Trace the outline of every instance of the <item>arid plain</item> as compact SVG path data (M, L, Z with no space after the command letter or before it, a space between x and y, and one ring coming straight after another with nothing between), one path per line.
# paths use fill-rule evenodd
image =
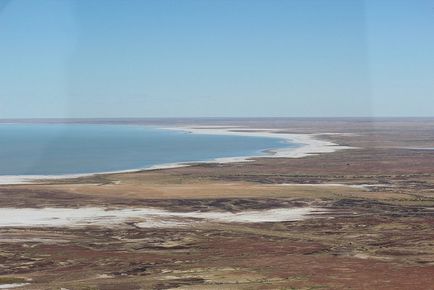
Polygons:
M126 208L148 207L181 213L193 212L208 213L262 211L283 208L315 208L319 209L300 220L277 222L221 222L215 220L183 222L180 226L140 227L131 222L102 226L97 225L53 227L0 227L0 284L24 284L19 289L231 289L434 289L434 119L348 119L268 119L84 120L80 122L125 123L166 126L236 126L240 128L275 129L281 133L318 134L317 138L353 148L299 158L258 158L249 162L218 164L198 164L186 167L92 176L73 179L40 181L35 184L0 185L0 208L78 208L85 207Z

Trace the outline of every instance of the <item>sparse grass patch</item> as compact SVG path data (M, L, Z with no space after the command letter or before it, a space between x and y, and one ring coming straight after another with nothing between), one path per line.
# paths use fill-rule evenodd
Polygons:
M19 283L23 283L27 282L26 279L17 277L0 277L0 285L3 284L10 284Z
M99 290L99 288L91 286L84 286L79 289L81 290Z

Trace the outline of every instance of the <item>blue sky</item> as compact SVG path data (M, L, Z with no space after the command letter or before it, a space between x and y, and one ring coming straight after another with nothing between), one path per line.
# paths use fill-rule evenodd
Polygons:
M31 0L0 0L0 118L71 117L175 117L226 116L433 116L434 110L434 0L220 0Z

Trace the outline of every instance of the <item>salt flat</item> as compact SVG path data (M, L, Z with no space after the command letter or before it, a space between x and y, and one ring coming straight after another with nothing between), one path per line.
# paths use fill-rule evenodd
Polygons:
M308 207L296 208L280 208L254 211L230 212L175 212L152 208L134 208L108 209L100 207L84 207L82 208L0 208L0 227L72 227L95 226L107 226L129 222L134 222L139 228L163 228L187 226L191 225L195 223L209 221L214 222L233 223L253 223L274 222L295 221L303 219L312 213L318 212L317 208Z

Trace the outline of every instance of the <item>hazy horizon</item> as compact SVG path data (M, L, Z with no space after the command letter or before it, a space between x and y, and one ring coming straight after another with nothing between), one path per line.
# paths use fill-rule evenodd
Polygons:
M0 119L50 118L249 118L298 117L315 118L426 117L432 115L434 105L434 40L431 36L434 26L433 0L387 0L383 1L365 0L346 1L342 0L317 1L279 0L200 1L196 0L174 1L67 0L51 1L0 0L0 42L8 45L0 46Z
M434 116L326 116L328 117L320 116L306 116L302 117L280 116L252 116L248 117L238 116L229 116L225 117L213 116L200 116L178 117L161 117L155 116L157 117L47 117L25 118L0 118L0 122L15 121L56 121L60 122L65 121L103 121L132 121L160 121L158 120L167 121L171 120L175 121L178 120L182 121L197 120L214 120L218 121L233 120L274 120L313 120L373 120L371 121L380 120L415 120L434 119Z

